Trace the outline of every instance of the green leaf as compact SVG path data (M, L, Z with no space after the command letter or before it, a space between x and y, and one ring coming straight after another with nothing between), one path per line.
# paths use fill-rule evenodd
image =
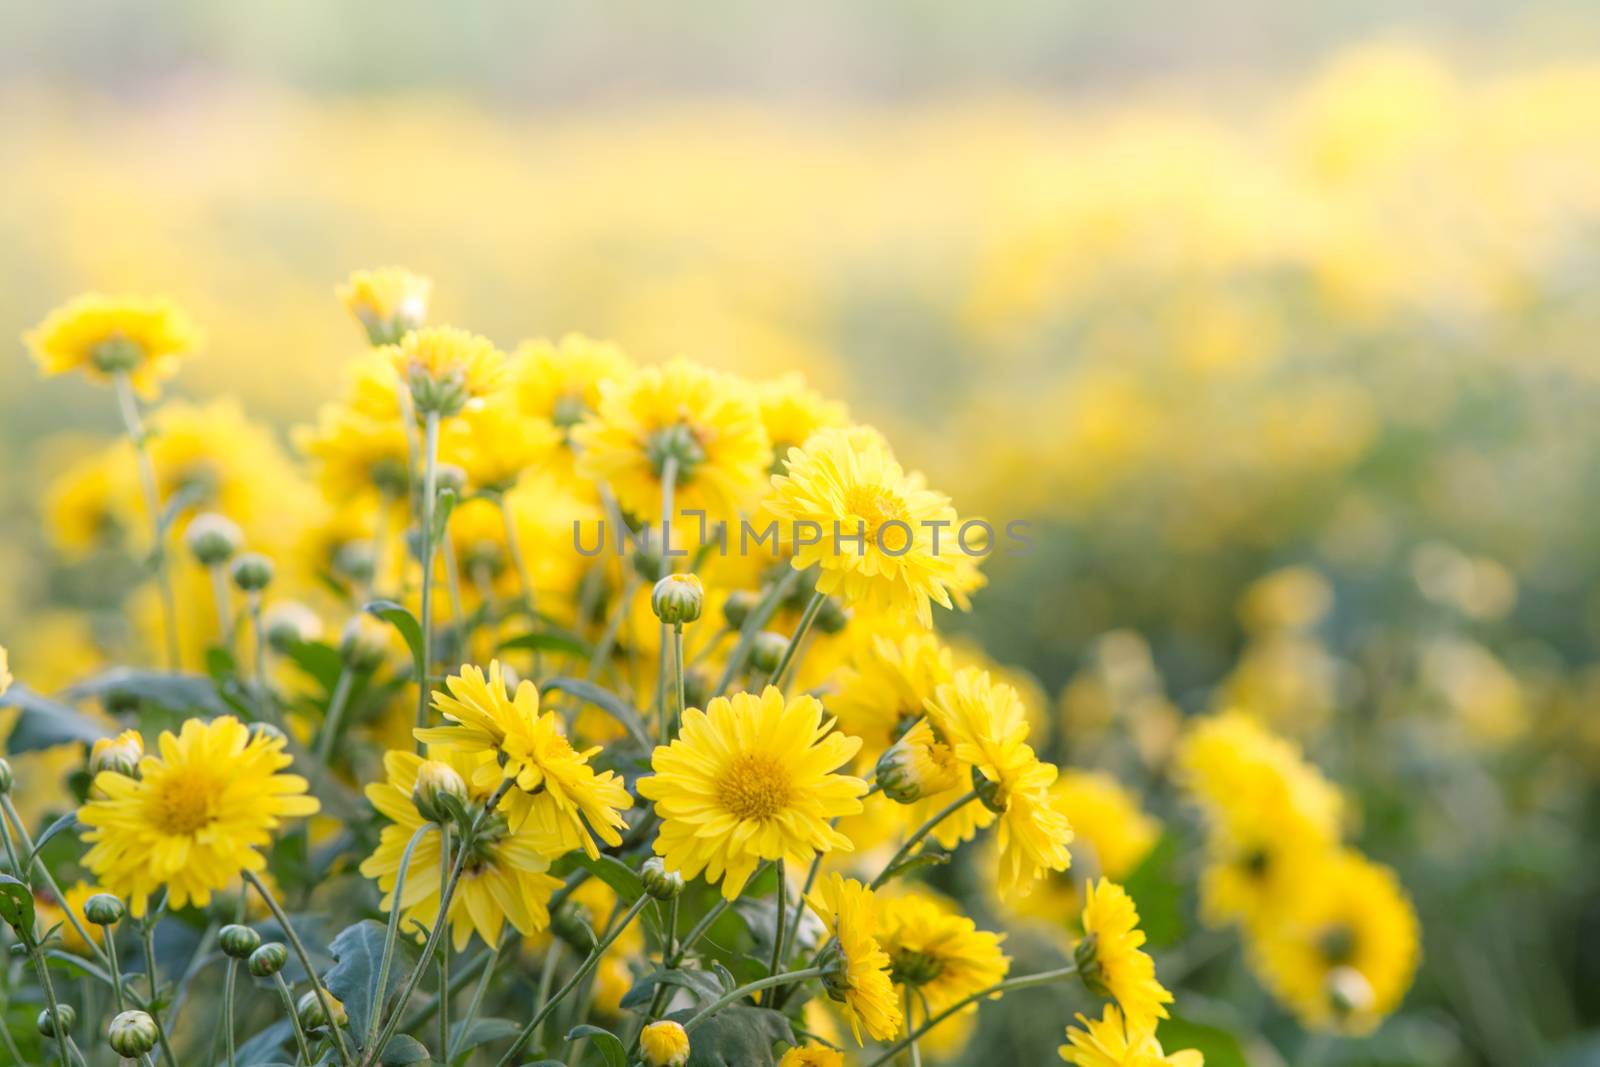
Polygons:
M328 948L336 963L323 977L328 990L342 1002L349 1017L352 1032L362 1034L368 1031L374 1003L385 1001L415 964L416 950L409 940L397 938L386 989L378 996L374 996L387 930L384 924L372 919L366 919L345 928L335 936Z
M423 663L423 643L420 623L404 606L390 600L374 600L363 606L366 612L394 626L404 638L412 654L414 678L425 679L426 669Z
M46 698L20 683L13 683L0 698L0 707L16 707L20 713L6 741L6 748L9 753L15 754L49 748L68 743L90 744L110 734L105 726L65 704Z
M23 866L25 870L31 865L33 858L38 856L49 841L60 833L76 825L77 821L76 812L69 812L53 821L35 840L32 853L24 861Z
M592 859L585 854L579 853L573 858L576 864L588 870L615 891L626 903L631 904L644 893L644 886L637 873L625 863L614 857L604 854Z
M1185 930L1182 906L1182 881L1175 869L1179 841L1169 832L1162 837L1124 882L1124 887L1135 903L1140 917L1140 924L1151 946L1171 945L1181 939Z
M34 898L28 886L11 875L0 874L0 919L4 919L15 931L24 944L33 944L35 912Z
M413 1064L432 1062L432 1056L428 1049L413 1037L399 1033L390 1038L381 1055L380 1062L385 1067L408 1067Z
M615 694L591 682L567 677L558 677L545 681L542 689L566 692L585 702L595 705L618 721L648 749L654 745L644 727L639 713Z
M515 1036L520 1032L520 1026L507 1018L481 1017L473 1020L464 1032L463 1027L467 1020L460 1020L452 1026L450 1040L452 1049L459 1055L481 1045Z
M283 651L296 666L320 685L325 692L331 693L337 684L344 667L343 659L336 648L323 642L292 641Z
M794 1045L795 1039L789 1021L782 1013L768 1009L737 1005L726 1007L697 1026L693 1036L688 1067L775 1067L774 1045ZM681 1011L669 1017L681 1023L692 1017L693 1011Z
M1169 1053L1185 1049L1194 1049L1203 1053L1206 1067L1248 1067L1248 1062L1236 1037L1228 1031L1174 1016L1162 1021L1158 1028L1158 1038L1164 1049Z
M71 699L96 698L109 710L133 704L151 705L186 717L197 715L212 716L229 713L230 709L219 695L215 683L207 676L176 672L160 672L117 667L70 687L64 695Z
M622 1041L608 1030L590 1025L578 1025L567 1033L566 1040L571 1042L587 1036L602 1053L608 1067L626 1067L627 1053Z
M562 652L584 657L591 656L592 650L588 643L575 635L548 631L535 631L509 638L499 644L498 651L524 650L546 652Z

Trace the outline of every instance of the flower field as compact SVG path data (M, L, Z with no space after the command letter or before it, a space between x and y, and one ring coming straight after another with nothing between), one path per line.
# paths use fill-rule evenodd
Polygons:
M1375 45L1204 107L1153 87L1113 98L994 93L839 109L685 100L644 109L522 113L421 93L340 100L222 83L213 94L129 99L0 86L7 145L1 197L0 524L0 1062L17 1064L890 1067L1065 1062L1084 1067L1568 1066L1600 1062L1600 804L1600 479L1600 65L1546 63L1491 73L1421 48Z

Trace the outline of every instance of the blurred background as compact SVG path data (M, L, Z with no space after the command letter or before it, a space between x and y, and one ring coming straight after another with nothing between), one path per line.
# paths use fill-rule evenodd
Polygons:
M39 380L19 334L80 289L171 294L207 331L204 355L185 363L175 393L203 403L234 397L276 438L290 476L288 428L310 420L364 344L332 294L350 269L399 262L436 280L436 319L470 325L504 343L576 330L616 340L641 361L683 354L759 377L795 369L888 432L898 451L971 514L1033 523L1033 551L994 558L972 614L949 623L1031 677L1058 725L1051 755L1133 779L1161 763L1180 715L1242 705L1293 737L1354 798L1360 847L1400 871L1424 922L1424 968L1404 1010L1372 1037L1313 1050L1325 1063L1600 1064L1600 595L1600 355L1600 9L1588 2L1365 0L1336 4L1099 2L581 5L288 2L7 4L0 21L0 639L37 689L63 684L117 653L122 609L95 556L85 461L118 427L109 395L74 378ZM1270 1036L1279 1021L1246 979L1219 978L1193 1015ZM1282 1062L1265 1038L1241 1050L1250 1063Z

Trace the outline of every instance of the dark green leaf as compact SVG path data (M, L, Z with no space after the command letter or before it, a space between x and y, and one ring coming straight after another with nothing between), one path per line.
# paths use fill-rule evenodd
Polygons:
M1165 834L1123 884L1135 903L1140 917L1140 925L1152 946L1172 945L1183 936L1185 926L1182 907L1182 880L1174 868L1178 852L1178 841L1172 834Z
M559 677L545 681L543 689L566 692L585 702L595 705L621 723L646 748L652 747L652 742L638 712L615 694L593 683L575 678Z
M386 988L378 998L374 995L386 934L386 925L368 918L345 928L336 935L328 948L336 963L325 975L325 983L329 991L344 1004L353 1033L367 1033L375 1001L387 999L414 965L416 950L409 940L397 939Z
M698 1001L715 1000L725 992L717 978L707 972L691 968L669 970L658 970L640 978L621 1000L621 1007L631 1008L650 1001L657 985L673 985L689 990Z
M624 903L631 904L643 894L644 888L639 876L626 864L614 857L604 854L592 859L581 853L574 857L574 862L602 880L622 898Z
M608 1067L626 1067L626 1050L620 1039L609 1031L592 1025L580 1025L575 1027L566 1034L566 1041L571 1042L587 1036L601 1052Z
M284 650L285 654L298 667L321 686L325 692L331 693L337 683L344 666L344 662L337 649L323 642L293 641Z
M20 939L26 944L33 943L35 908L33 895L28 886L11 875L0 874L0 917L16 931Z
M76 825L77 817L75 812L69 812L53 821L35 840L32 854L24 860L24 869L31 865L33 857L37 857L48 842L60 833Z
M428 1049L414 1038L403 1034L392 1036L385 1046L379 1061L386 1067L408 1067L413 1064L432 1062L432 1057Z
M777 1011L745 1006L731 1006L723 1009L697 1026L693 1036L688 1067L774 1067L773 1046L794 1044L794 1036L787 1018ZM684 1023L694 1014L685 1010L669 1017Z
M178 672L170 673L119 667L106 671L68 689L65 694L70 699L96 698L109 710L132 704L150 705L185 716L227 714L229 709L220 696L212 679L206 676Z
M414 678L421 679L425 677L426 669L423 663L423 646L421 626L415 617L400 604L387 600L374 600L363 606L366 612L394 626L404 638L412 654Z
M1168 1053L1185 1049L1194 1049L1203 1053L1206 1067L1248 1067L1248 1062L1236 1037L1225 1030L1176 1017L1161 1021L1158 1030L1158 1039Z
M13 729L6 741L6 750L13 754L48 748L69 743L91 744L96 740L110 735L106 727L71 707L40 695L20 683L13 683L0 698L0 707L15 707L20 711Z
M474 1019L464 1033L463 1026L466 1020L459 1021L451 1027L451 1045L458 1055L480 1045L512 1037L520 1032L520 1026L511 1020L491 1017Z

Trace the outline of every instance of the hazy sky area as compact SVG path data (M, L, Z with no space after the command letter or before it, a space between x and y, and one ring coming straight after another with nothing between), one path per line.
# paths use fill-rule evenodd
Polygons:
M793 4L684 0L668 4L602 2L562 5L494 0L285 0L258 2L92 0L54 3L0 0L0 82L70 85L124 94L162 92L213 80L251 80L317 92L358 93L406 88L455 90L518 106L557 106L641 97L706 94L795 98L895 99L975 88L1103 90L1123 83L1181 77L1189 87L1254 75L1293 74L1332 50L1379 36L1418 39L1490 65L1589 53L1600 38L1600 5L1590 0L1290 0L1030 0L935 4L920 0L822 0Z

